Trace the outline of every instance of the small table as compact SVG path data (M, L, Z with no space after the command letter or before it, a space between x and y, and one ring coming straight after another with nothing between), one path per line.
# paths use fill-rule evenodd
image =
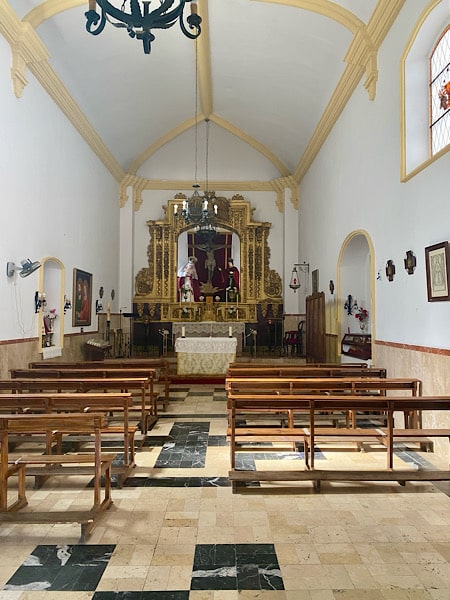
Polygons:
M224 374L231 362L234 362L236 355L237 339L232 337L221 337L209 338L203 337L193 338L177 338L175 344L175 350L177 354L177 374Z

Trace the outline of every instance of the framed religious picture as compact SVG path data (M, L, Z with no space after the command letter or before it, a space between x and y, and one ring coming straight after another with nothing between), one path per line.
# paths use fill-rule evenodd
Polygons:
M88 326L91 324L92 302L92 274L86 272L76 268L73 269L73 290L72 313L72 326L77 327Z
M446 241L425 248L425 254L428 302L441 301L446 301L450 300L449 285L450 261L450 256L449 243Z

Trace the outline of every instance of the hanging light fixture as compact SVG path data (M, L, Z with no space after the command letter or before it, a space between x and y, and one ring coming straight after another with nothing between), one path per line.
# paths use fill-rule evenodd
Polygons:
M302 272L307 273L309 272L309 263L303 263L295 263L292 270L289 287L296 292L301 286L298 273L297 266Z
M200 235L207 241L211 241L216 233L216 229L215 224L218 212L217 201L215 195L215 191L209 190L208 170L209 152L209 118L205 119L206 128L205 137L206 156L205 173L205 179L206 187L202 196L199 191L200 187L197 180L198 166L198 87L197 83L198 67L197 42L196 43L196 83L195 106L195 168L194 183L193 187L194 191L190 199L182 201L181 211L178 213L178 205L174 204L174 212L176 217L182 219L186 225L192 224Z
M117 8L107 0L89 0L89 10L85 13L86 21L86 30L93 35L99 35L104 29L107 21L114 27L126 29L131 38L135 38L142 41L145 55L151 53L151 43L156 39L151 30L156 29L167 29L173 26L178 19L180 27L185 36L191 39L195 39L200 35L202 18L197 14L197 4L195 0L177 0L175 8L171 8L176 0L160 0L160 6L150 12L149 7L152 0L143 0L143 11L138 0L129 0L130 8L130 13L124 12L128 0L123 0L121 7ZM186 3L191 3L191 14L184 19L184 11ZM101 15L96 12L97 4L101 10Z

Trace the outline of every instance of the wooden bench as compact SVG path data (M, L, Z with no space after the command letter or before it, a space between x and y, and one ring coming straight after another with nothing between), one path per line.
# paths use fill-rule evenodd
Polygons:
M137 427L129 424L129 410L134 406L130 393L57 393L45 392L41 393L0 394L0 412L30 413L41 412L49 413L94 412L101 412L105 414L116 411L121 411L123 418L123 424L114 426L107 419L101 431L104 442L110 436L121 439L121 445L124 453L123 464L113 465L113 473L117 478L118 485L121 486L135 464L135 438ZM77 445L93 441L93 436L88 432L73 434L65 438L60 432L56 432L46 440L46 454L52 454L54 449L58 455L62 453L63 441L67 441ZM9 442L20 442L22 438L14 439L10 437ZM39 487L39 480L36 478L36 486Z
M236 481L293 481L310 480L314 482L315 488L320 489L320 480L355 481L429 481L450 479L450 470L419 469L414 471L410 469L394 469L394 445L397 440L407 439L422 440L435 437L446 437L450 440L450 429L426 429L406 428L401 430L394 428L394 413L399 411L450 410L450 396L379 396L286 394L234 394L230 392L228 398L228 407L230 414L230 456L231 468L229 475L234 490ZM314 444L330 437L342 440L357 441L362 439L376 441L386 448L386 470L316 470L314 464ZM282 442L286 440L298 442L303 441L305 450L305 471L244 471L236 470L235 455L239 448L240 440L254 440L263 439ZM316 415L323 411L353 411L378 411L385 412L387 416L387 426L382 428L316 428L315 421ZM309 426L305 428L266 428L258 429L240 428L236 421L239 414L250 414L268 410L288 413L292 411L309 411Z
M161 405L162 411L166 410L169 400L170 393L169 370L169 364L167 360L160 358L143 358L115 359L111 358L100 361L64 362L60 361L40 361L28 363L29 368L39 368L50 369L56 366L60 368L99 368L99 367L128 369L133 368L144 369L149 368L155 370L155 375L154 382L162 383L164 390L164 397L158 396L158 401Z
M225 385L227 393L251 393L256 394L275 393L279 394L306 393L334 394L338 393L354 395L385 395L389 392L404 393L408 391L414 396L421 396L422 386L421 380L415 378L343 377L330 377L316 378L291 375L287 377L237 377L231 376L226 378ZM405 427L412 426L416 428L419 426L419 416L415 414L405 414ZM351 411L352 426L356 427L357 414ZM292 427L294 423L294 414L290 412L288 425ZM368 414L365 418L368 419L376 415Z
M42 392L74 392L85 393L97 391L110 392L114 391L125 392L137 392L140 397L139 406L131 406L128 412L138 410L140 414L139 427L144 434L157 421L156 409L156 400L154 396L151 404L147 405L147 399L150 395L150 383L148 377L141 377L108 379L104 378L72 379L38 377L34 379L28 378L0 380L0 391L23 393Z
M47 378L56 379L74 379L80 381L96 379L113 379L148 378L148 385L146 393L142 389L141 418L141 429L142 433L147 433L146 427L157 421L157 395L154 390L154 382L155 370L146 368L142 369L106 368L90 368L86 369L78 368L57 368L49 369L40 368L36 369L13 369L10 371L12 379L42 379ZM147 405L145 397L149 400ZM126 388L125 384L122 389Z
M115 453L101 453L101 430L105 425L105 418L103 414L95 413L72 413L68 414L22 414L0 415L0 522L17 523L79 522L81 526L81 541L84 541L86 536L94 526L96 517L101 512L109 508L112 503L111 494L111 468ZM26 475L30 474L30 469L42 475L88 475L93 477L94 500L91 509L84 511L46 512L25 512L21 510L28 504L26 493ZM10 456L9 451L9 436L19 434L33 439L34 434L44 434L48 437L56 432L69 434L87 432L92 432L95 439L95 450L93 454L39 454ZM8 479L14 475L18 476L17 500L9 506L8 499ZM103 478L104 484L103 500L101 491Z
M237 362L236 365L230 365L226 373L226 378L231 377L283 377L296 376L321 378L326 377L372 377L385 378L387 375L387 370L383 368L370 367L362 368L358 366L354 367L342 366L311 366L307 364L271 366L264 365L245 367L241 367Z

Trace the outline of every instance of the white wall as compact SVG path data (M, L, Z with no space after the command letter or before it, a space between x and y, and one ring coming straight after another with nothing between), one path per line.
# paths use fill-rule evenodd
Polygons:
M34 310L34 295L38 285L38 272L22 280L17 274L12 278L6 278L6 261L12 261L19 265L22 259L29 257L34 261L50 256L56 257L64 264L66 272L65 292L72 298L72 273L74 267L93 273L93 303L92 326L85 330L96 329L95 304L99 287L103 285L106 297L112 288L118 289L118 195L116 183L97 158L30 73L27 73L28 83L20 99L15 98L10 77L11 57L9 45L0 37L0 161L1 179L0 222L1 226L0 245L1 270L0 283L0 339L18 339L38 336L37 322ZM69 310L65 317L65 333L73 331L71 324L72 315Z
M374 244L376 268L381 270L381 280L376 282L376 338L385 341L450 349L450 302L428 303L427 298L424 247L450 239L450 205L446 192L450 168L450 153L406 183L400 183L400 58L409 37L411 30L426 2L405 3L398 19L379 52L379 76L376 99L370 102L361 82L302 184L302 198L300 214L300 254L309 254L312 268L319 268L321 281L337 280L337 261L343 240L352 231L362 229L367 231ZM407 250L412 250L418 258L414 275L408 275L403 265ZM387 259L392 259L397 267L393 283L388 281L384 272ZM346 298L338 298L342 306Z

